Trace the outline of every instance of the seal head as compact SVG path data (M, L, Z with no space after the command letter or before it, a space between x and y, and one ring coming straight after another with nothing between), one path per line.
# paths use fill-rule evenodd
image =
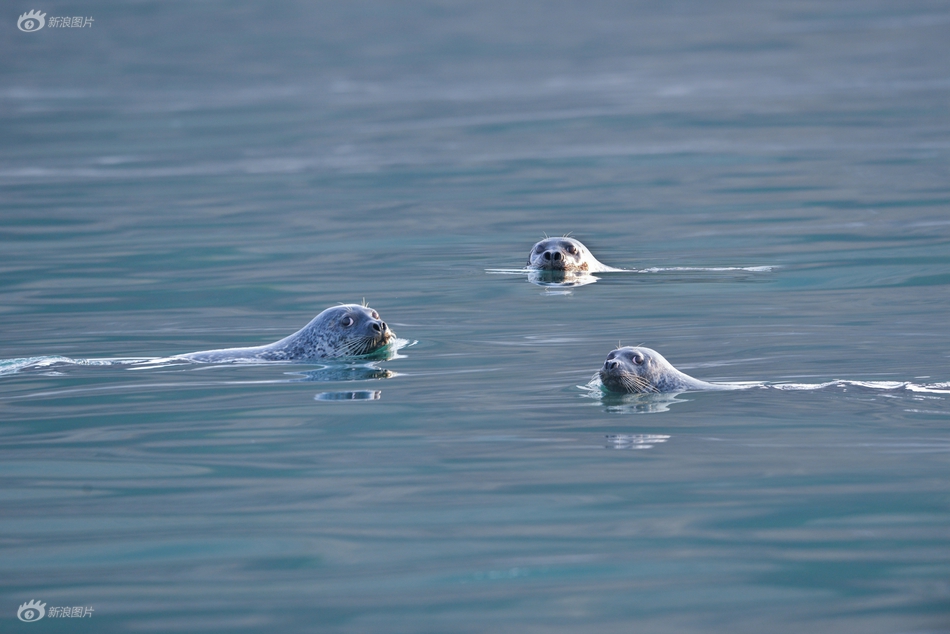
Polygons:
M599 372L600 381L608 391L622 393L660 393L696 390L723 389L719 386L696 379L676 369L659 353L649 348L626 346L611 351Z
M202 351L180 356L193 361L206 362L223 362L241 360L282 361L301 361L373 356L383 353L395 335L374 309L358 304L346 304L329 308L320 313L302 329L287 337L271 344L262 346Z
M609 268L597 261L585 245L578 240L568 237L557 237L553 238L547 238L535 244L528 256L527 267L534 270L560 272L599 272L611 270Z

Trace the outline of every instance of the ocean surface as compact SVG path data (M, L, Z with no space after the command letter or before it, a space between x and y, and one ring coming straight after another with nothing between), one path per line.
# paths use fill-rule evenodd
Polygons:
M0 632L719 633L935 633L950 628L950 4L894 0L747 2L102 2L80 5L58 1L7 4L0 18ZM366 301L407 344L396 358L364 366L131 363L203 349L269 343L292 333L329 305ZM744 390L605 399L583 388L617 344L653 347L680 369L702 380L756 384ZM581 287L540 286L519 271L534 241L570 232L615 271ZM46 12L45 29L18 31L17 17L33 8ZM88 27L50 27L50 17L82 15ZM23 623L22 604L44 605L40 623Z

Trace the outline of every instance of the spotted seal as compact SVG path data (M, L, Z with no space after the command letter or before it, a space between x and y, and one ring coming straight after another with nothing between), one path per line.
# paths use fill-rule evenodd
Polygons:
M689 376L673 367L661 354L649 348L625 346L611 351L599 372L599 377L602 384L608 391L622 393L663 393L702 390L716 390L731 389L726 385L709 383Z
M612 271L616 270L601 263L595 258L583 243L573 238L565 236L561 237L545 238L533 246L528 256L527 267L532 270L571 273L590 273Z
M241 360L280 361L304 361L373 356L384 353L395 336L376 311L367 306L356 304L346 304L329 308L323 311L302 329L276 342L261 346L200 351L182 355L178 357L198 362L216 363Z

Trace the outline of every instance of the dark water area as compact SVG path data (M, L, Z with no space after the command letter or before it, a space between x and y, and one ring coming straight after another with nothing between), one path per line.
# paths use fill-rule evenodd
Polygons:
M950 7L940 2L800 2L632 3L125 3L10 5L0 28L0 631L179 632L950 632L950 107ZM132 363L199 350L269 343L292 333L330 305L367 301L408 345L386 362L342 365ZM646 399L600 399L583 388L617 343L655 348L682 371L706 381L763 383L774 386ZM519 272L534 241L569 231L614 271L577 287L538 286ZM17 30L17 17L30 10L94 18L90 27ZM32 599L45 603L43 623L22 624L17 609ZM65 621L51 607L91 607L90 615Z

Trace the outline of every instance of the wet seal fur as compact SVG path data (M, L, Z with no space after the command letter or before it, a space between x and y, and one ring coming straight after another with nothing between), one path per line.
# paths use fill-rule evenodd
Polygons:
M598 374L603 387L609 392L633 394L678 392L702 390L720 390L731 389L730 386L710 383L696 379L676 369L659 353L649 348L625 346L611 351Z
M535 244L528 255L527 268L538 271L546 271L568 273L591 273L612 271L616 270L601 263L595 258L583 243L571 237L565 236L561 237L546 238Z
M352 357L365 357L384 354L395 335L380 318L377 312L368 306L356 304L346 304L328 308L319 314L303 328L291 335L271 344L251 347L219 349L202 351L181 355L177 357L197 362L214 363L237 361L302 361L336 359Z

